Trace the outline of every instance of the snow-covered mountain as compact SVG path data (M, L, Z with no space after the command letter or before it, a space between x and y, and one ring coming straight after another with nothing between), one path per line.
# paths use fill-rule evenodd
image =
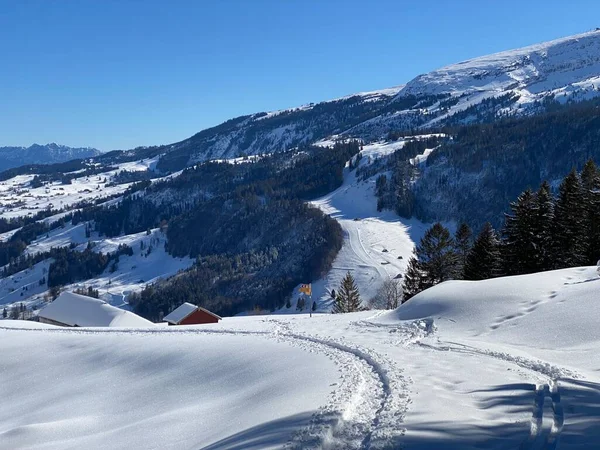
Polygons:
M99 150L87 147L83 148L75 148L53 143L44 145L34 144L28 147L0 147L0 171L24 165L37 164L50 164L63 162L75 159L87 158L97 156L101 154Z
M557 101L563 103L570 100L577 101L591 98L600 94L600 29L556 40L460 62L416 77L405 85L372 92L360 93L337 99L269 113L259 113L232 119L218 126L204 130L190 138L163 148L166 154L161 163L163 168L179 169L194 162L218 158L230 158L242 155L275 152L337 134L362 138L368 141L379 139L391 130L400 130L487 121L506 115L527 115L541 111L548 102Z
M204 130L191 137L180 142L160 148L164 155L159 163L159 168L166 170L178 170L197 162L215 159L229 159L245 155L252 155L277 152L301 145L310 143L345 131L369 119L376 117L390 102L402 87L397 87L378 91L366 92L319 103L267 113L263 112L231 119L215 127Z
M512 91L529 99L542 93L565 94L565 90L587 87L596 87L600 76L600 31L593 31L522 48L498 53L453 64L417 77L408 83L398 96L399 98L409 95L430 95L450 93L454 95L474 94L485 91L490 92L503 92Z

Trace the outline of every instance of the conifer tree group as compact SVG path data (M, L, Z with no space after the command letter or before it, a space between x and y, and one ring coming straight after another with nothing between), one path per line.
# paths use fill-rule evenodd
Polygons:
M453 238L441 223L436 223L429 229L416 247L405 274L403 288L405 301L423 290L450 279L480 280L501 276L527 274L541 271L595 264L600 257L600 171L591 159L585 165L580 175L575 169L567 175L559 186L556 198L552 195L550 184L544 181L536 192L529 189L523 192L510 206L510 213L505 215L505 223L500 237L489 222L485 224L473 243L471 229L465 223L459 226Z

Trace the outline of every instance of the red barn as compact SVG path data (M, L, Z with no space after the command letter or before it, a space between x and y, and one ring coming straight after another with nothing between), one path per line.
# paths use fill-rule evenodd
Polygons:
M201 307L186 302L167 315L163 320L167 322L170 325L189 325L198 324L217 323L221 318L221 317Z

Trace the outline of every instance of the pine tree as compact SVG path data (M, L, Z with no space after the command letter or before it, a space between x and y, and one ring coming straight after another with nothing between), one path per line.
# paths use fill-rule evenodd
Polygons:
M554 269L579 266L585 264L587 251L586 238L586 213L584 192L580 177L573 169L560 185L558 198L555 205L555 215L552 229L553 255L553 261Z
M425 289L444 281L454 278L456 271L456 263L457 259L454 250L454 242L448 230L438 222L431 227L425 234L416 250L418 259L421 267L425 274Z
M457 258L457 262L456 267L457 277L462 278L467 257L472 245L472 231L468 225L462 222L455 233L454 242L454 247Z
M552 227L554 219L554 201L549 183L544 181L535 195L536 211L534 228L532 232L532 237L536 254L535 254L537 262L536 271L542 271L549 270L553 267L552 260Z
M402 304L404 303L415 295L424 290L422 281L424 277L420 269L418 260L415 252L409 261L407 269L404 275Z
M537 211L536 210L537 206L534 195L530 189L526 189L517 199L517 201L510 204L512 214L505 215L505 224L503 233L505 237L504 241L503 250L504 272L510 275L532 273L536 271L537 267L537 250L535 247L532 231L536 220Z
M589 265L595 264L600 257L600 173L594 161L590 159L585 164L581 174L581 178L584 194L586 214L586 229L587 241L586 258Z
M338 289L332 313L343 313L360 311L361 307L360 295L354 279L351 273L348 271L341 283L340 288Z
M476 239L472 248L468 255L465 267L465 280L479 280L491 278L498 276L501 270L501 257L499 247L499 240L495 231L489 222L484 225L482 230Z
M457 256L454 250L455 244L448 230L439 223L436 223L427 231L415 249L415 253L409 264L403 286L405 298L406 300L421 291L447 280L452 279L456 276L457 270Z

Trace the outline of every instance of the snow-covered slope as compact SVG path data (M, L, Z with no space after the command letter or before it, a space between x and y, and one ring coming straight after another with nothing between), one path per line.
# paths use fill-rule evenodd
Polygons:
M212 333L210 329L189 329L178 332L158 328L163 332L143 331L94 332L85 330L7 329L0 331L0 354L2 371L0 421L0 447L7 449L168 449L281 448L299 430L308 425L324 398L328 397L338 378L335 367L325 354L304 352L277 340L274 335L246 334L228 332Z
M318 200L310 203L337 220L344 230L344 240L343 245L334 262L332 268L324 278L313 282L313 298L317 303L320 310L330 310L332 305L331 290L338 288L343 277L350 271L353 275L365 304L376 295L377 291L386 279L400 278L405 271L415 243L419 241L428 226L415 219L401 219L391 211L377 211L377 201L374 193L376 176L363 180L357 178L356 173L347 167L344 172L344 183L340 188ZM389 155L405 144L403 140L395 142L380 142L364 146L358 166L364 168ZM320 145L329 145L326 140Z
M476 93L485 91L497 93L513 90L527 97L534 96L540 93L563 92L564 87L578 83L581 88L586 87L593 89L600 80L600 31L597 30L535 45L476 58L450 65L417 77L408 83L398 96L449 93L456 95Z
M400 87L360 93L333 100L304 105L300 107L264 113L260 113L234 118L215 127L204 130L185 140L162 148L164 153L159 164L160 170L176 170L202 161L218 159L230 159L246 155L253 155L283 151L296 146L313 142L344 131L366 120L377 116L379 112L399 91Z
M50 329L15 321L0 322L0 362L2 369L0 424L0 439L6 448L196 448L213 449L286 448L459 450L492 449L596 449L600 440L600 369L597 294L600 281L595 266L477 282L447 282L420 294L393 312L239 317L223 319L219 324L146 329Z
M80 287L99 289L101 299L115 306L127 307L126 296L131 293L140 291L149 283L171 276L193 264L193 260L189 258L174 258L165 249L167 239L165 233L157 228L149 231L120 236L110 239L88 229L89 222L80 222L74 225L69 221L56 228L38 235L24 250L23 256L31 256L50 251L52 248L71 247L78 251L84 251L89 245L94 252L115 253L121 244L133 248L133 255L121 255L119 264L111 265L99 276L65 287L68 291ZM177 176L177 172L161 178L153 171L159 158L155 157L104 166L106 170L91 175L83 173L86 169L68 173L75 177L67 184L56 181L44 181L41 186L32 187L32 180L39 174L18 175L0 182L0 218L7 220L37 215L51 209L61 211L38 221L51 224L80 208L81 202L99 204L109 206L121 201L121 195L131 186L132 182L120 182L119 175L124 172L131 173L135 172L151 174L153 183ZM0 304L9 310L15 304L23 304L30 308L44 306L44 295L48 289L47 282L48 271L51 261L47 259L8 277L0 278ZM0 240L5 242L21 228L1 234ZM96 167L96 163L90 162L86 167Z
M195 259L187 257L173 257L164 249L167 239L166 234L157 228L150 231L121 236L116 238L100 238L93 240L95 252L110 253L117 251L119 245L127 245L133 249L133 255L121 255L116 267L111 266L98 276L69 287L74 288L79 285L98 289L102 299L115 306L128 307L126 299L129 294L141 291L144 287L157 281L177 274L193 265ZM83 251L87 244L83 244L77 249Z

